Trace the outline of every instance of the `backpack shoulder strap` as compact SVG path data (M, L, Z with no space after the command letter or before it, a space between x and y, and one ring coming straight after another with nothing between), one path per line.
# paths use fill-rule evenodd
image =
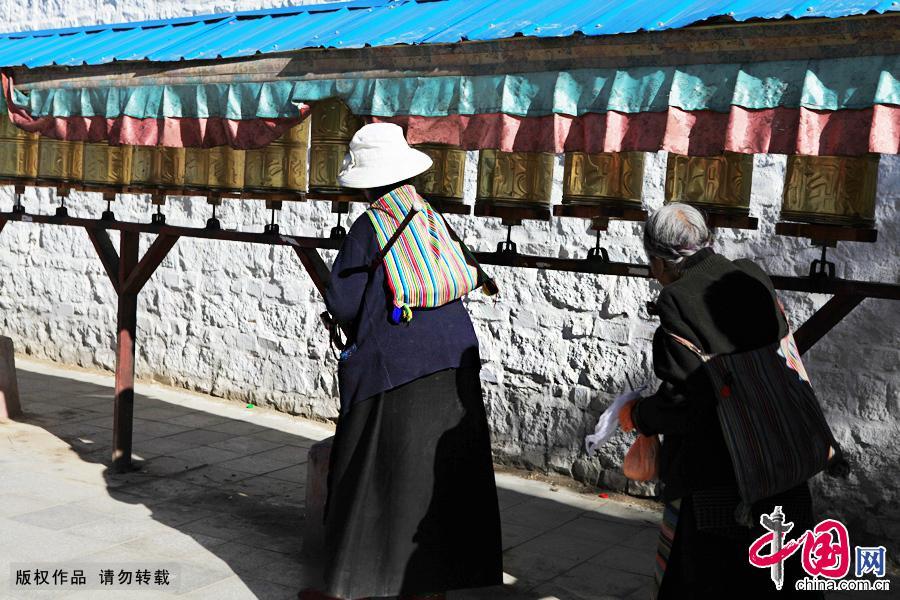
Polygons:
M390 251L393 246L409 225L418 212L415 208L411 207L404 218L398 226L383 248L382 247L373 259L371 266L373 270L381 263Z

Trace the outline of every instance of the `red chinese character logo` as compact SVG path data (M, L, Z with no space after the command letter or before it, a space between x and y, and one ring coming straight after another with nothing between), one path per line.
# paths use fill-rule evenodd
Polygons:
M821 522L811 531L807 531L804 535L804 551L802 555L802 563L805 570L812 576L820 575L827 578L836 579L845 577L850 569L850 549L848 532L843 524L835 520L828 519Z
M784 561L802 547L801 557L803 569L811 576L837 579L845 577L850 569L850 550L849 537L846 527L839 521L828 519L823 521L794 540L785 541L785 536L793 527L793 523L786 521L779 505L771 514L761 516L760 523L768 531L755 540L749 550L749 561L754 567L771 569L771 577L778 591L782 588L784 577ZM763 550L768 547L771 551L767 554L763 554Z

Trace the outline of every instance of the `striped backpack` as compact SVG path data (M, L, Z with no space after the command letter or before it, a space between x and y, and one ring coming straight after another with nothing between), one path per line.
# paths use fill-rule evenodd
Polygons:
M493 295L498 290L492 279L487 277L476 260L441 215L409 185L403 185L373 202L366 212L374 227L380 250L370 266L373 270L383 262L387 284L393 297L392 323L409 322L413 315L412 309L439 307L462 297L481 286L487 295Z

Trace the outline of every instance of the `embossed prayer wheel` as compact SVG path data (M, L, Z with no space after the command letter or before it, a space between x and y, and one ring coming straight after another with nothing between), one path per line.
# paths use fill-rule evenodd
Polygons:
M196 191L206 192L210 190L225 191L240 191L244 185L245 151L234 149L228 146L219 146L211 148L185 148L185 155L184 185L187 192Z
M0 115L0 177L32 179L37 176L38 164L38 134L25 132L14 125L6 115Z
M732 153L709 157L687 156L670 153L668 157L665 191L666 202L683 202L711 212L747 215L749 209L753 164L753 155Z
M781 215L782 220L863 227L874 227L874 218L879 155L868 155L857 157L811 156L788 156Z
M131 178L133 151L134 146L113 146L103 143L85 143L83 149L82 180L86 185L96 187L123 188L131 183Z
M345 103L338 99L333 98L313 103L311 111L311 135L309 161L309 192L330 194L347 193L351 191L338 185L337 178L349 149L349 144L354 134L362 125L362 121L353 115Z
M551 153L525 152L504 152L497 150L488 149L480 151L478 169L477 202L481 202L502 205L548 207L551 201L555 155Z
M307 157L310 130L309 119L306 119L265 147L246 151L244 169L244 186L246 190L268 192L279 191L305 193L307 183Z
M433 161L432 167L414 179L414 184L418 192L425 198L459 203L463 203L464 193L464 180L466 160L466 151L458 147L441 144L421 144L414 147L429 155Z
M642 205L641 199L644 165L644 152L603 153L567 152L565 158L563 185L563 204L578 204L633 208L640 209Z
M131 181L132 186L142 189L152 188L177 190L184 186L185 168L185 148L180 148L157 146L134 146L132 154Z
M47 181L70 182L80 181L82 177L84 143L43 137L38 143L38 179Z

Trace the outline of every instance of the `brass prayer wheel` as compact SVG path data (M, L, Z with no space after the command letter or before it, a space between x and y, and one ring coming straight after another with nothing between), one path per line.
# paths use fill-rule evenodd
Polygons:
M240 191L244 185L245 151L234 149L228 146L218 146L209 149L197 148L185 148L184 186L189 190L205 191L210 190Z
M291 191L301 193L306 192L307 176L307 156L310 129L309 119L305 119L279 138L265 147L246 151L244 169L244 187L249 190L264 191Z
M185 167L185 148L180 148L157 146L134 146L132 156L131 179L132 185L140 187L171 188L180 188L184 185Z
M857 157L811 156L788 156L781 214L782 219L792 221L865 227L874 227L874 218L879 155L868 155Z
M311 135L309 161L309 192L328 193L339 193L349 191L338 185L337 178L349 149L349 144L354 134L362 125L361 119L355 117L344 102L335 98L313 103L311 111Z
M644 167L644 152L603 153L567 152L565 156L563 183L563 204L580 204L624 207L640 209Z
M65 182L82 180L83 156L84 142L60 140L44 137L40 141L38 145L38 179Z
M432 167L414 179L414 184L418 192L426 198L461 203L464 197L464 179L466 160L466 151L458 147L441 144L421 144L414 147L429 155L433 161Z
M113 146L103 143L85 143L83 149L82 179L85 184L97 186L112 187L123 187L128 185L131 181L133 146Z
M742 214L746 215L749 209L753 164L753 155L732 153L709 157L687 156L670 153L668 157L665 191L666 202L683 202L713 212Z
M0 177L32 179L37 176L38 164L38 134L25 132L14 125L6 115L0 115Z
M555 155L551 153L525 152L504 152L497 150L488 149L480 151L478 169L477 201L498 204L545 207L550 206Z

